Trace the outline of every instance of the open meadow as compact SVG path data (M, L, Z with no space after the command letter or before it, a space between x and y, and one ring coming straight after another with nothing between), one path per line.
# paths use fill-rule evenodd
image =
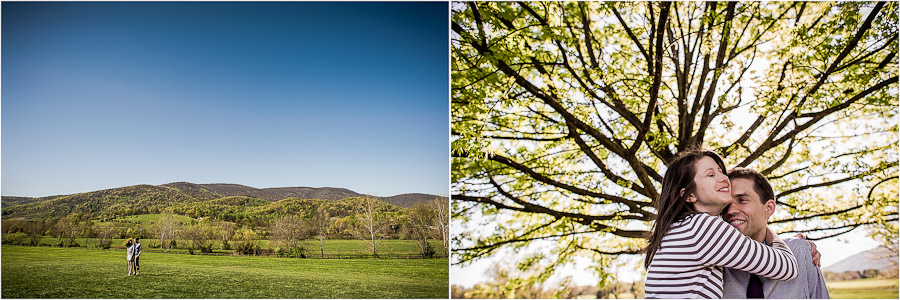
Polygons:
M141 275L127 276L124 250L119 249L95 250L78 248L32 247L2 245L2 298L448 298L448 259L307 259L264 257L194 255L147 252L141 256Z
M868 278L862 279L840 281L826 282L831 299L897 299L900 294L898 291L898 282L900 282L897 278L885 279Z

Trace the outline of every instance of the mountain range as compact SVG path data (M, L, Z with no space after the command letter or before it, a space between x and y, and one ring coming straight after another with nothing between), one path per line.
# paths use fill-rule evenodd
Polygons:
M2 196L3 218L18 217L37 219L52 217L62 217L75 213L83 214L122 215L145 213L156 211L169 207L184 207L195 206L204 207L211 203L219 203L223 199L246 198L240 203L261 203L295 202L302 199L312 199L329 201L368 196L343 188L321 187L323 188L301 187L258 188L236 184L198 184L186 182L174 182L160 185L137 185L76 194L42 197L26 197ZM436 198L447 199L436 195L411 193L377 198L386 203L400 207L409 207L417 203L430 201Z
M885 271L897 268L898 264L898 259L897 255L885 247L879 247L858 253L821 269L824 271L830 271L836 273L841 273L849 271L863 271L871 269L881 271Z

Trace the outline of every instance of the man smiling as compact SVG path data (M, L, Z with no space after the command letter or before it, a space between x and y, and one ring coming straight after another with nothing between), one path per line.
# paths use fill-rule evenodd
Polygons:
M724 272L724 298L830 298L821 272L813 261L811 244L803 239L788 238L784 240L796 257L799 268L799 275L793 280L783 281L764 278L738 270L726 268ZM768 219L774 212L776 205L774 191L765 177L761 174L753 170L744 168L735 168L728 173L731 184L733 202L725 210L723 214L725 220L745 235L757 241L771 245L772 236L767 236L767 225Z

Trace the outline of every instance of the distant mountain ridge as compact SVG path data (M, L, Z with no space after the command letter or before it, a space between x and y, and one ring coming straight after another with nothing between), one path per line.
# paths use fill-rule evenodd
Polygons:
M338 200L350 197L359 197L365 195L343 188L324 187L320 188L304 187L288 187L266 188L261 189L237 184L226 184L222 183L212 184L195 184L183 182L178 182L165 185L181 189L204 189L223 197L238 196L245 196L270 201L276 201L292 197L307 199Z
M858 253L826 267L822 268L823 271L828 271L836 273L841 273L849 271L863 271L872 269L882 271L890 270L897 267L898 257L885 247L879 247Z
M35 198L27 197L2 196L3 217L18 217L33 218L60 217L75 213L85 214L101 212L116 212L122 214L136 213L143 208L165 207L210 201L223 198L236 197L247 197L272 202L276 202L286 199L302 199L337 200L367 196L344 188L321 187L323 188L301 187L256 188L237 184L197 184L186 182L175 182L161 185L137 185L76 194ZM417 203L430 201L436 198L448 199L435 195L412 193L378 198L387 203L401 207L409 207Z

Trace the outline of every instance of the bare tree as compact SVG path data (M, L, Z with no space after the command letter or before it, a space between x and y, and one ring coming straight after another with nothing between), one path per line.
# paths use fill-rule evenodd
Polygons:
M111 247L113 237L115 233L115 228L111 226L106 226L97 228L98 246L103 249L107 249Z
M223 250L227 250L231 249L231 245L230 245L229 241L235 233L235 227L234 223L223 221L218 221L216 225L217 229L217 234L221 241Z
M324 258L324 241L327 237L329 227L330 223L330 216L328 212L321 205L317 209L312 222L316 235L316 237L320 243L320 255Z
M379 204L382 203L377 198L370 196L365 196L357 209L356 215L359 221L354 234L358 239L366 240L368 245L372 250L373 256L377 257L376 247L380 240L384 238L385 234L388 229L388 225L383 214L378 211Z
M271 229L273 240L285 250L289 252L296 252L302 256L304 249L302 242L308 236L302 219L294 215L287 215L276 220Z
M61 246L72 246L76 244L76 239L81 236L82 236L86 227L76 216L70 216L59 220L54 227L55 234L58 239L58 244Z
M35 246L39 245L41 238L43 234L47 229L47 224L43 221L37 221L35 222L28 222L26 227L24 231L29 238L30 245Z
M430 204L422 203L417 203L410 207L407 214L409 225L407 229L412 236L419 249L420 254L423 255L423 258L432 257L435 253L434 249L428 244L428 238L433 235L434 229L434 220L437 216Z
M156 227L157 232L159 237L160 247L168 251L172 248L175 240L176 240L180 225L180 222L176 219L174 215L168 212L161 215L160 219Z
M202 252L212 252L212 240L214 239L215 235L212 228L208 222L202 222L184 230L184 234L190 243L188 249L192 254L194 250L198 250Z
M442 245L442 250L445 256L449 256L449 240L450 234L449 229L449 204L448 199L436 198L429 203L435 214L431 233L433 238L440 241Z

